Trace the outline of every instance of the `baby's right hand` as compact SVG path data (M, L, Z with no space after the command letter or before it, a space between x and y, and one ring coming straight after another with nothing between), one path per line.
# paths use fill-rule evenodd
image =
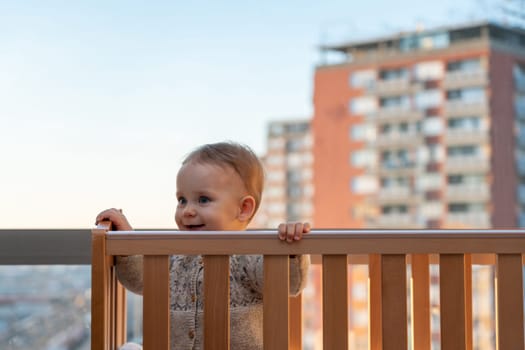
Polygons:
M107 220L111 222L113 226L113 230L122 231L131 231L132 228L127 219L123 214L121 209L112 208L103 211L97 215L95 225L102 221Z
M285 223L281 223L278 227L278 233L279 239L285 241L289 243L301 240L304 235L310 233L310 223L306 222L289 222Z

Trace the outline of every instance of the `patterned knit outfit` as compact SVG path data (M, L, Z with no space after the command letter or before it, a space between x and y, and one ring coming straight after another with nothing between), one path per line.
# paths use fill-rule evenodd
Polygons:
M235 350L259 350L263 348L262 330L263 322L263 306L262 302L263 280L263 257L259 255L235 255L230 257L230 349ZM203 349L203 261L201 256L183 256L175 255L170 257L170 315L171 329L170 340L172 349ZM138 294L142 294L143 281L142 274L142 258L138 256L117 258L117 275L120 282L128 289ZM309 255L290 257L290 295L298 295L304 287L310 262ZM121 349L137 349L136 344L127 343Z

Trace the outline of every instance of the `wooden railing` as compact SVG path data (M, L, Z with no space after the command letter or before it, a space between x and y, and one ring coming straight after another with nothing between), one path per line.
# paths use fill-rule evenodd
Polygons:
M301 349L301 327L289 329L289 318L300 318L301 304L288 297L288 260L290 254L310 254L322 256L322 289L323 349L348 349L348 293L347 272L348 264L364 255L369 266L370 292L369 349L409 349L407 302L412 304L411 348L419 350L430 349L429 262L430 257L438 256L440 276L441 349L472 349L471 259L483 260L495 265L496 342L498 349L524 349L523 288L523 254L525 250L525 230L432 230L412 231L388 230L314 230L299 242L287 244L278 240L274 231L184 233L179 231L108 231L109 226L104 224L93 230L92 273L92 350L115 349L125 341L125 293L115 277L113 256L122 255L144 255L143 337L145 350L169 350L169 254L204 255L204 343L207 349L229 349L229 254L264 254L264 281L263 332L265 349ZM413 289L411 299L407 301L407 267L410 263Z

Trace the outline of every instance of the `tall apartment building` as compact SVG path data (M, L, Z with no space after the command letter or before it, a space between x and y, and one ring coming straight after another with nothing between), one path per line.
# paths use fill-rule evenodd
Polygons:
M288 221L304 221L313 222L313 157L312 150L313 144L309 120L283 120L269 123L267 133L267 154L262 158L265 168L266 182L261 205L251 227L276 228L279 224Z
M296 119L298 120L282 120L269 122L267 132L267 153L262 159L265 169L266 181L262 201L259 209L250 226L254 228L276 228L281 223L291 221L313 222L313 155L312 151L313 143L310 120ZM305 349L318 349L322 343L320 309L321 305L320 294L320 266L311 266L309 274L309 282L303 294L305 308L303 313L305 337L304 344Z
M342 53L345 58L341 63L319 65L315 72L312 130L314 137L314 223L318 227L379 228L509 228L525 226L525 31L488 22L480 22L431 30L407 32L381 38L325 47L324 50ZM491 305L493 290L488 277L492 272L490 268L476 267L473 278L473 296L477 306L474 310L474 348L493 348L493 335L490 330L494 311ZM351 306L366 305L366 274L353 266L348 272L352 274L349 299ZM350 323L358 348L366 348L366 317L358 317ZM432 297L433 304L438 302L435 293Z
M525 215L525 31L488 22L482 22L431 30L408 32L376 39L324 47L324 50L344 53L345 59L341 63L318 66L315 73L313 130L314 136L314 223L323 227L386 228L438 228L442 227L505 228L523 226Z

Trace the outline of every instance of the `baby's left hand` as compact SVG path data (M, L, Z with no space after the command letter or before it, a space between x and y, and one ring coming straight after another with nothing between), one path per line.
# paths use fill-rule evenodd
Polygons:
M307 222L304 223L300 222L292 222L288 223L283 223L279 225L278 230L279 240L285 240L290 243L301 240L304 234L310 233L310 224Z

